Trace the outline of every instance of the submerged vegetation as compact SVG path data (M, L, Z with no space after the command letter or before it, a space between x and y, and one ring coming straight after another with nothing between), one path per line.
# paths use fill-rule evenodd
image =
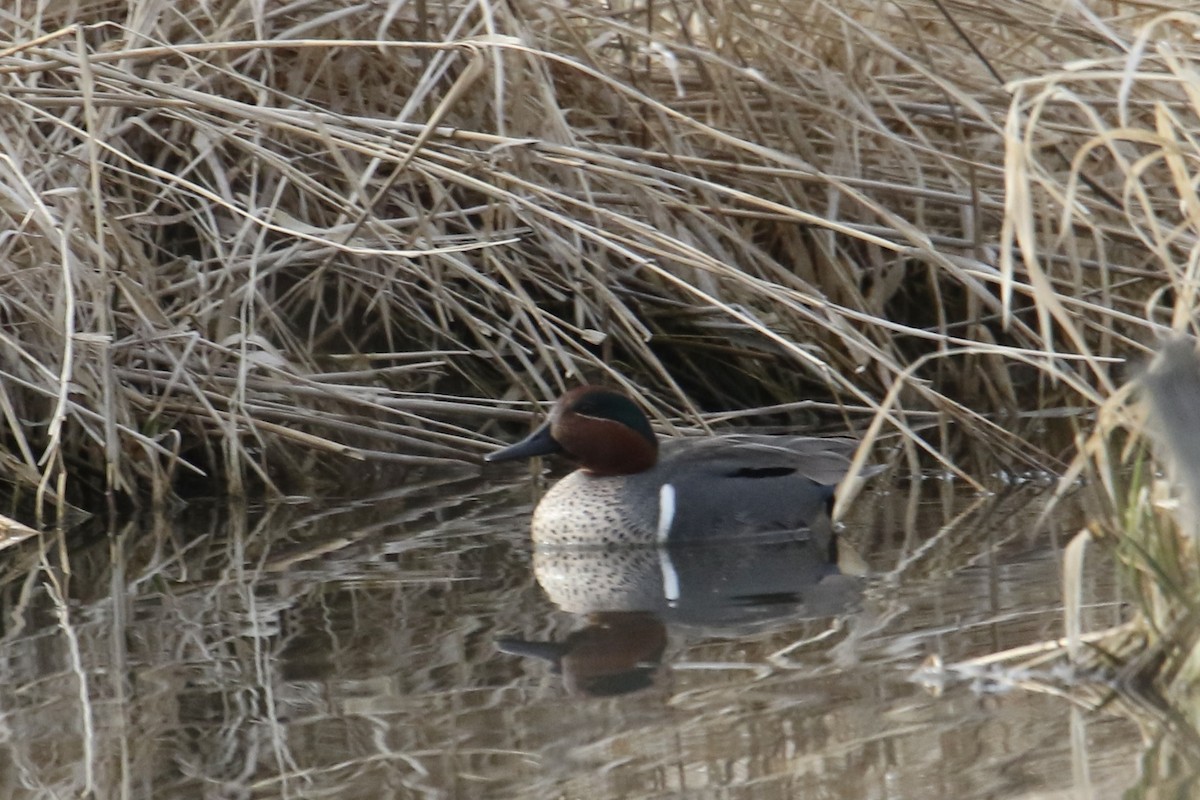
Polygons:
M331 3L22 3L0 16L2 281L0 392L6 475L48 497L168 495L194 477L205 492L272 491L368 462L413 464L472 459L486 447L484 420L524 417L513 404L549 398L580 378L622 384L647 400L661 422L729 409L808 408L841 425L869 419L971 481L981 476L955 459L946 437L958 430L1015 464L1056 470L1059 456L1020 416L1092 409L1112 393L1124 364L1166 330L1191 326L1196 258L1197 17L1135 2L1068 7L948 5L922 0L610 7L546 2L349 5Z

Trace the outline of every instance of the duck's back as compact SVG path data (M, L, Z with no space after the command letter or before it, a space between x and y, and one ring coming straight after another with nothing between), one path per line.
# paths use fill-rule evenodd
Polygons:
M805 535L812 532L827 538L829 530L828 512L836 484L844 477L857 443L852 439L767 435L732 435L716 437L667 439L662 442L658 465L627 483L630 506L656 509L655 536L658 541L686 541L759 535Z

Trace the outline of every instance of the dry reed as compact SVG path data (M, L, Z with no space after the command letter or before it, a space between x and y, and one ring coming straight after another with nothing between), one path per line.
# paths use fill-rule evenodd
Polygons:
M1165 4L959 5L924 0L673 5L273 2L20 3L0 14L0 409L8 430L2 460L13 483L49 497L165 495L196 474L207 491L287 490L316 474L339 474L360 461L417 465L472 458L488 443L477 432L487 419L524 417L510 402L547 398L581 378L619 383L647 399L661 422L707 409L760 407L811 397L833 404L831 417L870 416L968 478L941 436L955 423L1008 460L1053 469L1055 458L1018 420L1049 408L1090 409L1112 393L1114 367L1163 329L1191 323L1157 313L1194 263L1187 166L1195 151L1194 21ZM913 426L933 411L945 424L924 435Z

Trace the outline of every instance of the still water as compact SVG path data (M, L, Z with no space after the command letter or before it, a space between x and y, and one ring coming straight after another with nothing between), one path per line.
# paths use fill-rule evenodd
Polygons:
M195 506L172 518L147 518L118 530L50 536L11 551L3 574L0 713L0 798L589 798L1114 798L1146 788L1143 731L1114 704L1093 712L1050 690L1068 678L1059 667L936 669L1061 636L1060 551L1080 524L1068 508L1037 528L1045 490L1031 487L982 498L945 483L877 487L859 499L843 533L873 571L864 581L838 574L799 549L750 552L544 556L531 553L527 531L532 486L520 469L426 476L371 498L236 511ZM1097 558L1090 566L1084 629L1095 630L1121 621L1123 609L1113 570Z

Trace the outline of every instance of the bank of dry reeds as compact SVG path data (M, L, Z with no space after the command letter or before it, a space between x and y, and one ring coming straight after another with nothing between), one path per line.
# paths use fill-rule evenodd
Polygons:
M1091 408L1111 393L1119 363L1169 327L1184 328L1195 245L1188 168L1196 154L1195 19L1156 4L950 4L925 0L734 4L371 3L136 0L130 4L50 2L0 11L0 405L7 439L1 459L12 482L53 494L165 492L192 474L210 491L277 486L366 462L420 464L472 458L487 446L485 420L523 418L514 403L547 398L581 378L623 384L648 400L661 421L705 409L752 408L813 398L838 421L869 416L957 470L940 435L956 427L1015 462L1054 467L1054 453L1015 422L1025 413ZM930 411L949 425L918 431Z

